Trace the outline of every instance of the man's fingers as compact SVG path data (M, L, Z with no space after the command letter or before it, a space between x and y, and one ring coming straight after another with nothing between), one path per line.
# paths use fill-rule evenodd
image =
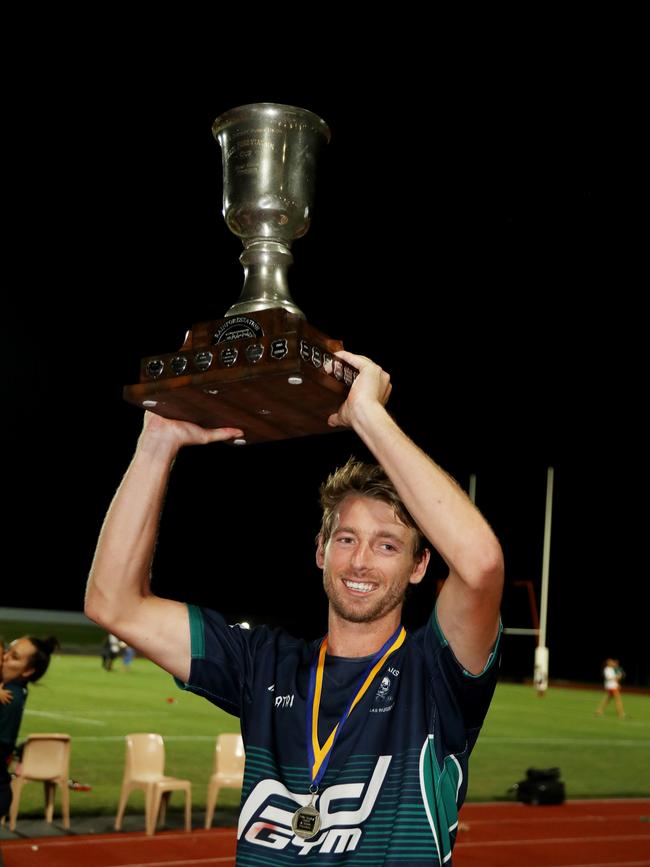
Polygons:
M243 431L237 427L205 428L195 423L178 419L168 418L146 411L144 415L144 427L150 434L172 438L181 446L188 445L205 444L222 441L244 436Z
M391 376L371 359L365 356L359 355L343 350L339 350L333 354L337 357L361 371L365 368L369 367L373 367L377 369L382 379L389 381Z
M337 357L346 362L359 369L365 365L374 363L369 358L349 352L345 350L339 350L334 353Z
M219 428L217 429L210 429L205 431L207 437L206 442L216 442L245 436L244 433L240 428Z

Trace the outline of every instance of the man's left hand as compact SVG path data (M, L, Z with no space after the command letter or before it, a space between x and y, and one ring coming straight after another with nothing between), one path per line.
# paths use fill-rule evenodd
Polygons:
M390 395L392 388L389 374L367 357L341 350L335 353L336 357L356 368L359 372L350 390L346 399L339 409L328 418L328 424L333 427L354 427L354 422L365 407L374 404L385 405Z

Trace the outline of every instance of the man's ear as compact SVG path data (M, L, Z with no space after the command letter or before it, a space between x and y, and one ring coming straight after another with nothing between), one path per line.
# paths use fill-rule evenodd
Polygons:
M416 584L421 582L426 572L430 559L430 549L425 548L420 558L416 560L410 577L408 582Z
M35 672L35 668L31 668L26 670L21 673L20 677L23 678L28 678Z
M323 540L320 532L317 537L316 561L317 565L320 569L324 569L324 562L325 558Z

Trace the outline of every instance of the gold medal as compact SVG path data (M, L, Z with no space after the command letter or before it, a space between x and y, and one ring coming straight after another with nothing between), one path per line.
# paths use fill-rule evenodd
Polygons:
M310 804L299 808L294 814L292 818L292 829L296 835L304 839L308 839L314 836L319 832L321 825L321 817L319 812Z

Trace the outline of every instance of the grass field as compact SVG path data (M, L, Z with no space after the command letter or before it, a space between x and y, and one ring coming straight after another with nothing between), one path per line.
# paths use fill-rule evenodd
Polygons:
M193 807L203 807L217 733L238 730L238 721L203 699L177 689L171 677L146 660L137 658L126 672L118 658L113 672L102 671L99 656L56 655L44 680L31 687L19 737L38 731L64 731L72 736L71 778L92 785L91 792L71 792L72 815L115 813L124 763L124 735L129 732L154 731L164 735L166 747L166 774L191 779L193 786ZM593 716L601 692L594 690L550 689L544 700L537 698L533 688L500 683L470 765L469 800L491 800L504 798L509 787L524 776L527 767L560 767L569 798L650 796L650 696L624 695L627 718L619 721L611 708L602 719ZM42 815L43 795L39 784L27 785L21 799L21 815ZM220 795L219 806L236 810L240 795L231 790ZM142 794L133 793L127 810L142 812ZM182 798L176 794L169 805L180 809Z
M560 767L568 798L645 797L650 796L650 695L624 695L626 718L619 721L611 705L603 717L595 717L594 711L603 694L599 689L550 688L541 700L532 687L509 684L499 684L481 734L470 761L470 783L468 795L469 800L495 800L503 797L508 787L523 777L528 767Z

